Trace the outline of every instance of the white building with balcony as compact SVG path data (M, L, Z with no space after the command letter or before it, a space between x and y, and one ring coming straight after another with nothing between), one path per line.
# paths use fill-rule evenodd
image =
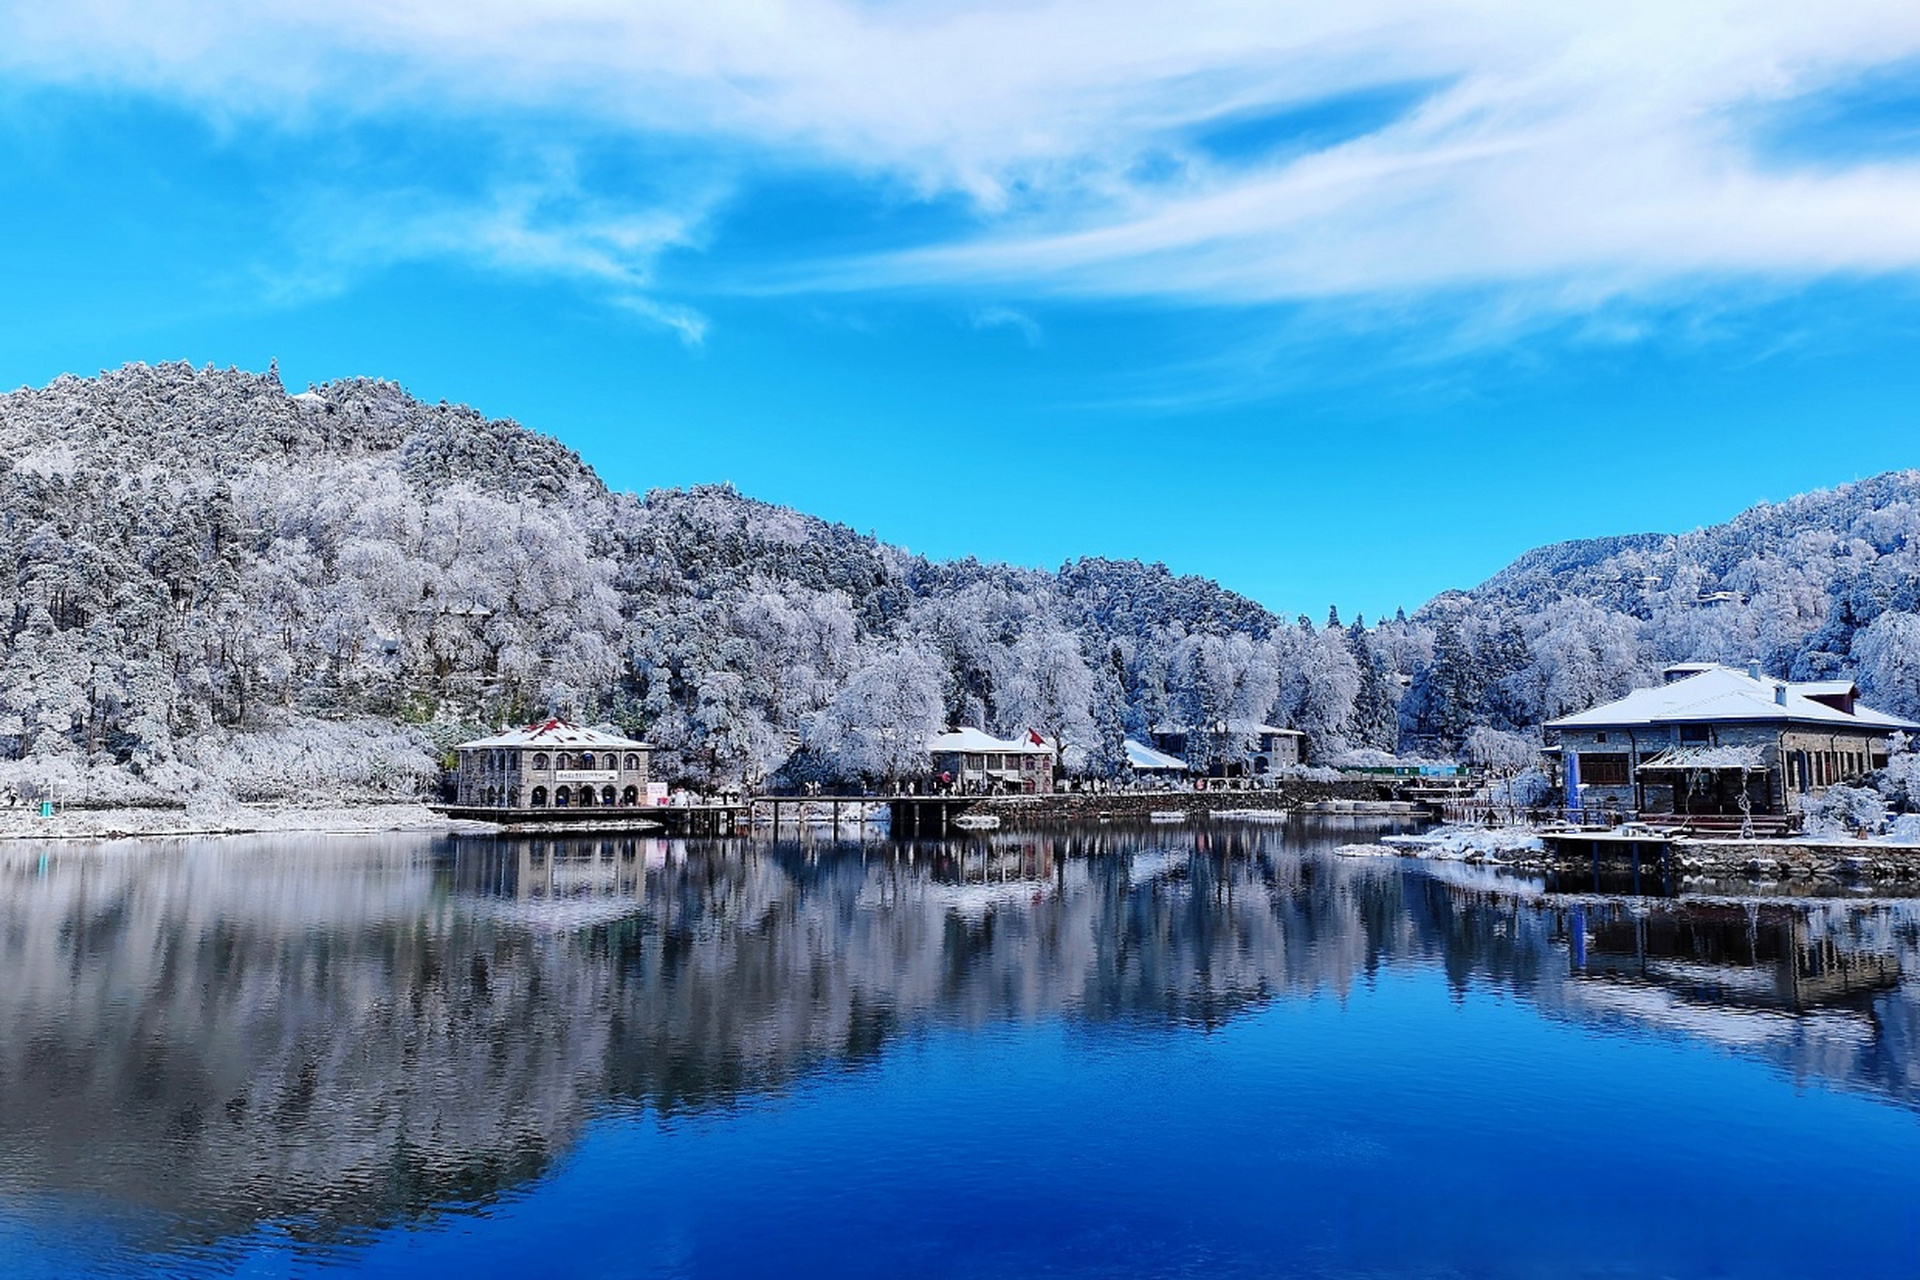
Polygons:
M560 719L551 719L459 745L455 804L460 808L523 811L640 807L650 804L648 777L650 744L616 734L577 726Z

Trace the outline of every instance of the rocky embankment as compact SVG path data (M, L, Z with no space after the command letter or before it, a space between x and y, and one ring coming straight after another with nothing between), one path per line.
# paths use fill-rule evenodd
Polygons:
M1494 865L1513 870L1546 873L1630 873L1637 863L1642 872L1673 873L1697 893L1707 886L1798 885L1809 891L1845 885L1885 886L1906 895L1920 893L1920 844L1872 839L1720 839L1643 837L1634 841L1608 832L1592 837L1520 826L1481 827L1453 826L1417 835L1387 837L1376 844L1356 845L1344 851L1353 856L1404 856Z
M1060 793L1043 796L982 797L969 805L970 811L995 814L1007 825L1062 821L1149 819L1153 814L1180 811L1192 816L1233 812L1298 810L1328 802L1373 805L1392 801L1391 787L1372 781L1325 781L1288 779L1258 790L1184 790L1094 793Z

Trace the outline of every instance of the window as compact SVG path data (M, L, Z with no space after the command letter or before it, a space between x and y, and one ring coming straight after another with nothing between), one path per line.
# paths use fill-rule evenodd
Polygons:
M601 802L605 805L610 807L616 804L616 792L614 787L607 786L602 789L601 796Z
M543 808L547 806L548 798L548 792L544 786L536 786L531 793L531 806L537 808Z
M624 789L621 798L621 804L625 806L637 806L639 798L637 788L633 786L629 786Z
M628 771L638 771L640 767L640 759L637 753L629 753L625 758L625 769Z
M1595 742L1603 744L1608 742L1608 734L1604 731L1600 731L1595 734Z
M561 807L568 807L570 798L568 790L563 787L555 789L554 796L554 805L556 808Z
M595 792L591 786L580 786L578 793L578 802L581 807L592 807L595 802Z
M532 767L535 771L547 771L550 767L550 758L544 753L536 753L533 758Z
M1629 759L1627 753L1583 753L1579 755L1579 779L1584 784L1602 786L1622 786L1630 784Z
M592 770L595 766L595 757L593 753L589 752L585 752L580 755L578 759L578 768L582 770Z
M1678 732L1678 740L1683 745L1703 745L1709 743L1711 739L1711 728L1706 725L1680 725Z
M557 770L568 770L572 768L571 758L569 754L564 752L556 755L554 766Z

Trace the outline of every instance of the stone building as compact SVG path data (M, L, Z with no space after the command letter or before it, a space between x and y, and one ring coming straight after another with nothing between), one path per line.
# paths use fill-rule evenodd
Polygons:
M1034 732L1013 740L999 740L976 728L964 727L934 736L928 745L934 782L964 793L1050 794L1054 789L1055 751Z
M649 744L618 735L579 727L558 719L551 719L458 746L456 803L459 807L525 810L642 806L648 803Z
M1152 729L1153 746L1158 750L1191 761L1195 755L1189 749L1197 738L1205 740L1212 775L1229 777L1260 776L1303 763L1304 732L1251 720L1224 720L1198 728L1172 722L1163 722Z
M1790 814L1834 784L1857 781L1885 763L1893 734L1920 730L1920 726L1860 704L1852 681L1786 682L1762 675L1756 663L1745 671L1716 664L1686 663L1666 668L1664 683L1592 709L1546 722L1545 729L1557 738L1558 765L1569 808L1602 809L1628 814Z

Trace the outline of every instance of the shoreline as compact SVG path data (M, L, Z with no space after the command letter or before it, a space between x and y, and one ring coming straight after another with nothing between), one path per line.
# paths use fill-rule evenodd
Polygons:
M1687 837L1633 841L1600 839L1586 852L1556 848L1547 834L1530 826L1486 828L1450 825L1415 835L1392 836L1342 849L1343 856L1386 856L1481 865L1531 873L1654 870L1661 865L1661 856L1652 846L1665 846L1668 869L1684 879L1704 882L1723 876L1765 882L1788 879L1841 884L1861 882L1907 889L1920 881L1920 845L1899 841L1796 837L1781 839Z
M264 834L315 835L361 835L397 833L446 834L495 830L494 825L447 818L430 810L424 802L306 805L281 803L239 804L197 811L186 808L79 808L62 810L47 818L27 809L0 812L0 842L49 841L109 841Z

